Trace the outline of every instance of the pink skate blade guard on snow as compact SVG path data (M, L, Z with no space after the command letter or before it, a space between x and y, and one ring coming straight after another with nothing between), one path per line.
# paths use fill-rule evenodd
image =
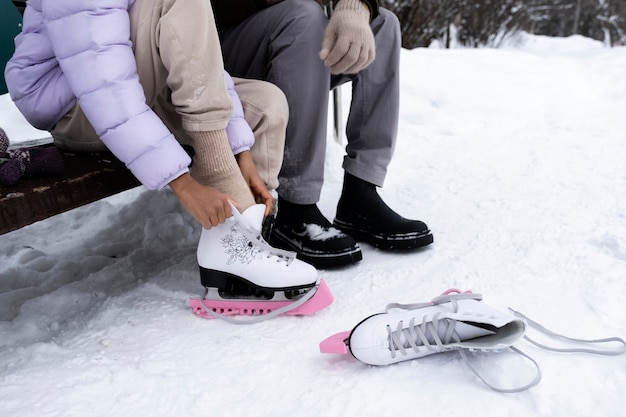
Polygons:
M206 312L201 306L202 302L209 309L221 315L228 316L235 316L239 315L254 316L266 314L293 303L293 301L260 301L252 300L248 301L238 300L211 300L189 299L189 304L193 313L200 317L210 319L214 317ZM332 294L323 280L321 279L314 295L302 305L283 314L287 315L311 315L329 306L334 300Z
M345 342L350 336L350 331L344 331L331 336L323 340L320 344L320 352L323 353L348 354L348 350L347 346Z

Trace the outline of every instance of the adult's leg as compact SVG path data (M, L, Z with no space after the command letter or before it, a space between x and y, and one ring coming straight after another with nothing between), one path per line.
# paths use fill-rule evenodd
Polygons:
M359 241L364 241L384 249L396 249L403 250L425 246L433 242L433 236L424 222L404 218L387 206L376 191L376 186L382 186L395 146L399 112L399 62L401 43L399 23L395 15L384 9L380 9L380 15L371 23L376 42L376 59L367 68L355 75L333 77L333 85L352 79L352 99L346 132L348 143L343 164L345 174L342 192L333 225Z
M290 111L283 165L279 176L280 184L278 192L281 198L297 204L314 204L318 202L323 184L327 128L328 96L330 85L330 73L319 57L324 31L328 20L318 3L310 0L287 0L259 12L240 23L221 32L222 45L225 67L233 76L266 80L278 86L286 95Z
M352 80L352 98L346 126L347 148L342 167L349 173L377 186L382 186L394 151L398 128L399 106L399 64L401 45L401 37L399 21L395 15L386 9L381 9L380 14L371 24L376 43L376 58L368 67L356 74L348 75L332 75L332 87Z
M324 163L326 146L328 101L330 85L330 71L323 64L319 56L327 19L318 3L310 0L287 0L259 12L237 25L221 33L223 51L227 70L236 76L265 79L278 86L286 95L290 111L284 158L280 175L278 210L274 227L265 237L272 245L298 252L298 257L320 268L335 267L358 261L362 258L360 248L351 237L334 228L317 207L324 178Z

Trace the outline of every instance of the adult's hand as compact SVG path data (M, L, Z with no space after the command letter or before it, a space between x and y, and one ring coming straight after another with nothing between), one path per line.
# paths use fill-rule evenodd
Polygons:
M216 226L225 222L226 219L231 216L231 206L228 201L232 201L228 195L224 194L212 187L203 185L193 179L188 172L171 181L169 184L183 206L191 215L197 221L206 229Z
M356 73L367 67L375 59L375 42L373 33L369 24L370 14L369 8L360 0L340 0L332 13L328 26L325 31L320 57L333 74L349 74Z

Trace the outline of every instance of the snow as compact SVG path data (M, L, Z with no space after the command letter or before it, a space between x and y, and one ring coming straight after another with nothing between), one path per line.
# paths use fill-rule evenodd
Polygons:
M33 127L26 121L24 117L17 109L11 100L9 94L2 94L0 97L0 125L11 140L11 148L18 146L30 146L40 144L49 143L53 141L49 132L40 130Z
M330 307L311 317L282 317L245 327L193 317L185 302L201 292L195 256L199 230L168 190L157 192L135 189L0 236L0 416L61 416L364 416L409 414L431 416L587 416L623 417L626 407L626 356L601 356L547 352L522 341L516 346L539 362L544 378L538 386L517 394L499 394L482 384L456 353L446 353L384 367L369 367L346 355L320 354L318 344L333 333L352 329L361 319L383 310L388 303L426 302L451 287L482 293L486 304L503 310L510 306L557 332L576 338L626 337L626 317L622 297L626 289L626 113L626 47L604 48L601 43L579 37L559 39L522 35L499 49L420 49L402 52L401 116L397 148L382 195L401 214L426 221L434 232L435 244L413 253L386 253L363 244L364 259L357 266L320 272L336 299ZM341 187L343 145L336 144L329 133L325 186L319 207L332 220ZM504 383L514 382L529 371L519 357L502 353L476 356L481 369ZM0 123L15 140L18 130L0 112Z

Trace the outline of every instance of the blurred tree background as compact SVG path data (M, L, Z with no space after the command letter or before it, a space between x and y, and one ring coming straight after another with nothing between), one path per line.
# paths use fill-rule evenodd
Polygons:
M560 37L570 36L576 34L602 41L609 46L626 45L626 0L381 0L381 5L396 13L401 23L404 48L428 47L435 40L448 47L455 44L472 47L485 46L497 46L506 37L518 31L525 31L533 34Z

